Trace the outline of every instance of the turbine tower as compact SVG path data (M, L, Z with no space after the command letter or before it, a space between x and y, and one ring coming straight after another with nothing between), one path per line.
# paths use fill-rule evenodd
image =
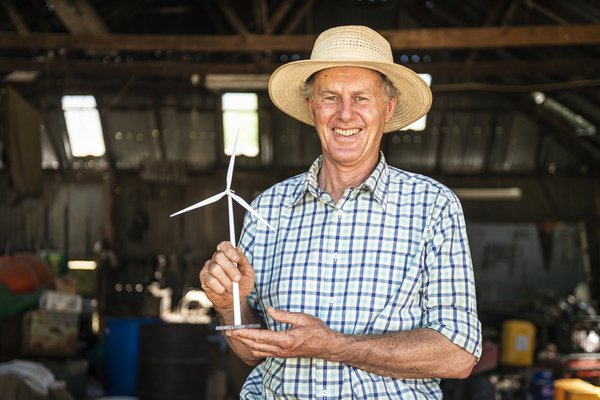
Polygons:
M228 201L229 231L230 241L235 248L236 244L233 207L233 199L259 220L275 232L276 230L255 210L243 199L239 196L235 194L231 187L234 165L239 134L238 129L235 139L231 157L229 163L226 180L226 190L210 197L170 215L172 217L179 215L215 202L226 196ZM257 328L261 326L258 324L243 325L241 319L239 289L239 282L233 282L234 325L220 326L216 328L218 330L252 328Z

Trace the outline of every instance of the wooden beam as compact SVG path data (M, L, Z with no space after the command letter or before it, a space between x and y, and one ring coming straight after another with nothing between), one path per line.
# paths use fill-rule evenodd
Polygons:
M497 0L494 4L488 11L484 20L481 25L484 27L488 27L496 25L498 19L504 8L505 4L504 0ZM472 49L469 53L465 59L466 62L472 62L476 59L477 51Z
M234 31L243 36L248 36L249 33L246 27L241 20L232 6L229 0L217 0L216 2L230 24L233 27Z
M551 19L560 24L565 25L569 25L569 22L547 8L539 4L532 0L525 0L525 4L531 9L533 9L539 12L550 19Z
M585 76L595 73L600 67L600 59L592 57L587 57L576 59L562 59L564 58L541 60L517 60L495 61L483 61L466 63L456 62L443 62L412 65L407 66L419 73L429 73L435 76L469 76L473 77L478 76L531 76L538 77L544 74L564 75L567 74L579 74Z
M28 59L11 59L3 58L0 64L0 72L7 73L14 70L29 70L69 75L129 75L175 77L189 77L193 74L219 73L224 74L244 74L271 73L280 65L270 64L242 63L214 63L200 62L196 63L169 61L158 61L118 63L104 63L100 61L78 60L67 61L63 60L46 60L42 62Z
M492 83L473 82L455 83L432 85L431 92L438 93L463 93L471 91L476 92L518 93L529 93L537 91L546 92L561 90L566 90L589 89L600 86L600 79L590 79L586 80L580 80L561 82L546 83L526 84L514 84Z
M294 4L294 0L284 0L276 10L274 11L269 23L270 27L270 34L276 31L281 23L288 14L291 8Z
M19 35L26 35L30 32L26 24L11 0L2 0L2 4L11 21L12 25L14 26L16 30Z
M272 33L268 16L268 7L267 0L254 0L254 9L257 32L266 34L270 34Z
M302 6L294 16L293 18L285 28L283 31L284 34L288 34L294 32L302 20L304 20L309 12L313 7L315 0L305 0L302 5Z
M117 51L152 52L158 49L166 49L185 52L236 52L289 51L310 52L317 35L194 35L132 35L128 34L116 35L76 35L45 33L31 33L25 37L11 33L0 33L0 49L30 49L34 50L63 48L67 49L112 52ZM380 31L390 42L394 50L492 48L535 46L557 46L596 45L600 44L600 24L585 25L497 27L419 29L393 30Z
M591 25L543 26L493 27L418 29L401 31L381 31L380 33L388 39L394 49L448 49L471 48L499 48L506 47L583 45L600 44L600 23Z
M104 23L87 0L53 0L54 12L70 33L77 34L105 34L108 32Z
M280 64L268 63L264 64L246 63L222 63L162 61L111 63L106 63L99 61L77 60L48 60L41 62L29 59L4 58L0 64L0 72L7 73L14 70L31 70L56 74L95 75L136 75L143 76L188 77L194 74L218 73L223 74L245 74L272 73ZM530 76L537 77L541 74L566 75L578 75L584 77L590 77L600 69L600 59L587 57L586 58L534 60L482 61L470 63L454 62L439 62L412 64L405 65L418 73L429 73L436 77L446 76L463 77L508 77L517 75L521 77Z
M517 13L518 10L521 3L521 0L512 0L505 14L504 15L500 24L503 27L508 27L514 18Z

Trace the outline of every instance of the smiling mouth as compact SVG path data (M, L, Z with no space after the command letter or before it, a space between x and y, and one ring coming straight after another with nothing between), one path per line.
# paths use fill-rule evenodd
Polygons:
M347 129L335 128L333 129L336 134L343 136L352 136L358 133L360 130L359 128Z

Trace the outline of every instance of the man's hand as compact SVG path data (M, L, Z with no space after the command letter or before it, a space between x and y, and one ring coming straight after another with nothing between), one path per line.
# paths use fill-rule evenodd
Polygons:
M405 379L416 379L436 377L463 379L469 375L476 361L475 357L438 332L427 328L377 335L345 335L332 330L321 320L316 317L302 313L292 313L268 307L267 312L274 320L290 324L290 329L283 331L275 331L256 329L244 329L227 331L226 336L232 341L241 344L251 357L257 360L267 357L284 358L317 358L349 365L356 368L384 376Z
M230 338L240 342L248 348L252 355L258 358L270 357L283 358L304 357L327 358L326 353L333 348L332 344L336 342L336 338L339 334L328 328L324 322L316 317L302 313L293 313L268 307L267 311L270 317L277 321L290 324L290 329L278 332L261 329L244 329L228 331L226 335Z
M213 254L212 258L205 263L199 275L201 286L213 304L217 312L222 313L230 313L233 309L232 287L234 281L239 282L240 294L240 299L245 299L250 293L254 286L254 270L247 258L239 248L234 248L230 242L224 241L217 246L217 251Z

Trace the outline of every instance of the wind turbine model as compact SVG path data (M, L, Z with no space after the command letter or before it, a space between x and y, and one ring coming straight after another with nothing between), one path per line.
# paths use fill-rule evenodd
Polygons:
M231 157L229 163L226 181L226 188L224 191L170 215L172 217L204 206L216 202L226 195L228 199L229 231L231 244L235 247L236 245L234 220L232 199L241 205L253 215L272 230L276 231L269 223L242 198L235 194L231 187L234 163L239 135L239 130L236 135ZM239 286L239 282L233 282L234 325L218 326L216 330L240 329L245 328L259 328L261 324L251 324L243 325L241 321Z

